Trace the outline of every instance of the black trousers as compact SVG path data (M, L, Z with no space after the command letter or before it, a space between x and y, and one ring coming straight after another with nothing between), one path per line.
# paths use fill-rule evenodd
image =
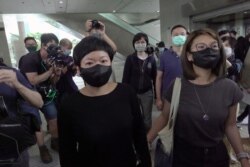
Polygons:
M186 143L185 142L175 138L173 157L173 167L229 167L229 159L228 152L223 141L222 141L214 147L210 147L206 148L192 146Z

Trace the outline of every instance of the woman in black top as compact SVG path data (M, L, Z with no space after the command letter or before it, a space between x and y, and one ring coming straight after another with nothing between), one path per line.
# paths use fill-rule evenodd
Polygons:
M248 158L248 153L244 152L240 137L236 123L236 111L238 102L242 99L242 94L238 86L231 80L225 78L225 63L226 57L221 43L218 36L215 32L209 29L202 29L192 32L189 36L184 46L182 55L183 75L178 112L174 128L173 167L199 167L203 166L210 167L229 167L229 159L226 147L223 142L223 137L226 135L235 152L238 159L243 167L249 167ZM159 131L166 125L169 115L170 105L173 88L173 84L166 95L163 111L154 124L148 135L149 142L153 141Z
M86 84L86 86L65 100L63 104L62 109L58 117L59 131L59 140L60 148L59 152L60 158L60 162L62 167L114 167L136 167L138 162L140 167L151 167L151 162L150 155L148 150L145 130L136 95L128 86L108 81L112 72L111 67L111 62L114 53L111 47L104 41L95 37L85 37L75 48L73 55L76 65L80 68L80 73Z
M153 53L150 49L147 49L148 43L148 36L143 33L139 33L134 36L133 41L133 46L135 50L135 52L127 57L124 69L122 82L128 84L132 87L133 87L137 94L140 100L144 116L144 121L147 131L151 128L152 120L152 116L153 94L153 89L154 89L157 70L156 67L156 62Z

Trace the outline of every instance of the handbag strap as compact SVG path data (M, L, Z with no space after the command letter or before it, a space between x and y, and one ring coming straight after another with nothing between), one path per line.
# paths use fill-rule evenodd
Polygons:
M177 77L174 84L174 88L173 89L171 102L170 109L168 124L167 125L169 128L170 129L174 127L176 118L179 105L180 94L181 90L181 78L179 78Z

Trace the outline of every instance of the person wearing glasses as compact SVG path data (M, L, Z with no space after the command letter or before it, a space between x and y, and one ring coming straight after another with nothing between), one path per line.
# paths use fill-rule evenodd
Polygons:
M241 91L235 82L226 77L226 57L219 37L213 30L205 28L192 32L188 37L183 49L181 59L183 70L182 86L180 94L179 107L177 113L176 121L174 127L173 167L198 167L202 166L213 167L229 167L229 159L228 152L223 141L224 136L227 137L235 152L238 159L243 167L249 167L248 153L244 151L238 129L236 125L236 115L237 105L243 96ZM170 108L173 89L173 83L166 94L164 101L164 107L162 112L154 123L152 128L148 134L148 141L151 142L156 138L158 132L167 124Z

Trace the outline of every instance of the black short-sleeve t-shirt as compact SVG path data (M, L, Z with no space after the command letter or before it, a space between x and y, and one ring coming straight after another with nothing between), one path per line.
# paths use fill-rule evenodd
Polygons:
M42 74L47 71L47 67L46 66L43 62L40 54L40 50L32 53L29 53L21 57L19 64L19 68L21 72L25 75L27 73L31 73L35 72L39 75ZM40 86L43 85L49 85L49 79L39 84Z
M214 82L206 85L196 85L185 79L182 79L182 85L178 110L175 127L175 136L182 139L188 143L195 146L204 147L210 147L215 145L224 138L225 130L225 124L227 117L229 113L229 108L237 103L241 100L243 96L241 91L237 85L232 81L228 79L224 78L217 78ZM166 99L171 103L171 99L173 90L173 82L166 94ZM203 117L205 113L209 116L209 120L204 120Z

